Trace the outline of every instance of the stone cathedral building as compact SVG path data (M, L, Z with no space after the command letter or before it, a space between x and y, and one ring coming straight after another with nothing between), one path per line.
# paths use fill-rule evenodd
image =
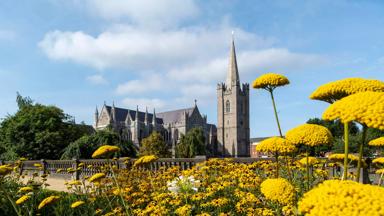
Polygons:
M119 134L122 139L132 141L136 148L140 148L140 143L142 139L147 137L154 131L159 132L174 154L175 145L179 142L179 140L182 134L186 134L191 128L199 127L203 129L208 150L213 150L213 147L216 143L216 126L212 124L207 123L207 115L201 115L195 101L195 106L190 108L176 110L165 112L157 113L153 109L153 113L139 111L138 107L134 110L121 108L104 104L99 114L97 107L96 109L94 119L94 128L97 130L101 130L109 127Z
M226 82L217 84L217 120L218 118L217 131L218 147L217 151L223 156L238 157L250 157L250 140L249 117L249 83L240 84L239 72L238 71L235 47L234 41L232 38L229 60L229 65Z
M195 101L194 107L158 113L153 110L153 113L139 111L138 107L134 110L115 107L113 103L112 107L104 104L100 112L96 109L94 120L94 129L101 130L110 127L119 134L123 139L132 141L137 148L139 148L141 140L149 135L154 131L159 132L163 137L174 155L174 150L182 135L187 133L192 128L199 127L203 129L205 137L207 149L215 156L230 157L250 157L250 151L249 111L249 84L240 84L239 74L237 64L234 41L232 38L229 60L229 67L226 82L217 84L217 113L218 125L211 124L207 123L207 116L200 113Z

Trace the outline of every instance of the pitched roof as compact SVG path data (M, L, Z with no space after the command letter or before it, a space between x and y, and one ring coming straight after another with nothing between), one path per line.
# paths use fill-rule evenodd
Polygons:
M115 115L116 121L120 121L121 122L125 121L129 112L131 119L135 121L136 117L136 110L130 110L122 108L115 107ZM143 112L139 111L138 114L139 121L144 122L145 120L145 112ZM153 114L149 113L148 114L148 121L151 122L153 121ZM163 120L160 118L156 117L156 123L161 124L163 124ZM111 113L112 107L107 105L105 106L108 112Z
M195 108L196 107L192 107L190 108L182 109L170 111L159 113L155 114L158 115L156 116L163 119L163 121L165 124L179 122L183 115L185 111L190 117L192 113Z

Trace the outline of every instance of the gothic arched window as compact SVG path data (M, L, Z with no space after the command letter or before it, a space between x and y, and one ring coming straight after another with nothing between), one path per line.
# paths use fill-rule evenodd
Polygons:
M226 107L225 108L226 112L230 112L230 103L228 99L226 102L226 106L225 104Z

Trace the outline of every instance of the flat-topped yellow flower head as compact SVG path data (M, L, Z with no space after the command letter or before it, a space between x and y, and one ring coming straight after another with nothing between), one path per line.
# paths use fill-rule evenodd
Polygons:
M159 158L157 156L153 155L145 155L147 156L143 156L138 159L134 162L134 166L137 166L147 164L155 161Z
M316 146L321 145L328 145L332 144L333 141L333 137L331 133L326 127L314 124L304 124L299 126L288 131L286 135L286 139L296 145Z
M372 163L377 164L384 164L384 157L380 157L375 159L372 161Z
M45 206L53 203L60 199L60 197L58 196L51 196L46 198L42 201L41 202L38 207L39 210L45 207Z
M100 147L92 154L92 158L100 158L111 155L113 153L120 151L120 148L116 146L106 145L104 145Z
M261 191L264 196L269 200L277 202L284 205L291 204L293 203L295 195L295 190L294 188L286 179L282 178L278 178L274 179L268 179L261 183L260 188Z
M345 155L346 154L341 154L335 153L337 154L333 154L329 155L328 159L332 161L340 162L344 161ZM356 162L360 159L358 157L352 154L348 154L348 158L349 162Z
M25 202L30 199L30 196L26 195L21 196L18 200L17 199L15 203L18 205L20 205L24 203Z
M343 123L347 123L352 121L356 121L369 127L384 130L384 92L363 92L361 93L357 93L346 97L332 104L327 108L323 114L322 118L325 120L331 120L340 119Z
M12 169L10 165L1 165L0 168L0 176L4 176L12 172L13 169Z
M315 165L316 164L320 163L320 159L319 161L316 157L308 157L308 165L311 166ZM303 166L305 166L307 163L307 158L303 158L299 160L298 163Z
M281 154L285 154L294 152L296 149L295 145L292 144L292 143L285 139L280 137L271 137L262 141L256 146L256 150L260 152L270 153L274 153L277 152Z
M88 179L89 182L99 182L101 179L106 177L106 174L104 173L97 173L95 174Z
M71 204L71 208L76 208L86 203L83 201L77 201Z
M310 95L310 99L325 101L325 102L332 103L345 97L356 93L369 91L378 92L384 92L384 82L377 80L371 80L360 78L347 78L340 80L330 82L319 87Z
M289 84L289 80L284 76L279 74L272 73L268 73L262 75L256 79L254 81L252 85L254 89L261 89L272 90L277 87L279 86L283 86Z
M384 188L375 186L357 183L349 180L339 181L341 180L328 180L306 193L298 204L298 208L301 215L314 215L312 216L328 215L384 215L384 205L383 207L384 199Z
M373 146L384 146L384 137L380 137L375 139L374 139L369 142L368 145Z

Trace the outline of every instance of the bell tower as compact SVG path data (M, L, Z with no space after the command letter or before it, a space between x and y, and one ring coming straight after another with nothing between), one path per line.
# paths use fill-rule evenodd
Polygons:
M218 153L225 157L250 157L250 140L249 117L249 83L240 84L239 72L238 71L235 47L234 39L232 34L229 59L229 66L225 83L219 83L217 86L217 97L218 123L217 127Z

